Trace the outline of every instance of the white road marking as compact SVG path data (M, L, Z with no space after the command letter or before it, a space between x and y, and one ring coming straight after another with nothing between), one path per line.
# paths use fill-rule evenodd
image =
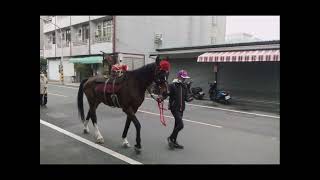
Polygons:
M206 108L214 109L218 110L227 111L238 113L247 114L259 116L274 118L280 118L279 116L275 116L262 114L253 113L241 111L234 110L221 108L213 107L206 106L193 104L186 103L186 105L201 107ZM153 100L155 99L149 98L144 98L149 100ZM167 100L164 101L168 102Z
M279 116L275 116L263 114L253 113L242 111L240 111L228 109L213 107L206 106L193 104L186 103L186 105L194 106L198 107L207 108L219 110L232 112L237 113L246 114L258 116L265 117L280 119L280 117ZM79 89L77 88L70 87L64 86L54 85L50 84L50 85L58 87L68 88L73 89ZM153 100L155 99L149 98L146 97L145 99L152 100ZM164 101L168 102L167 100Z
M241 100L249 102L259 102L269 104L281 104L279 102L273 101L260 101L252 100L248 99L236 98L236 100Z
M53 86L65 88L76 89L78 90L80 88L72 87L64 86L51 84L49 84L47 85Z
M218 128L222 128L222 126L215 125L206 123L198 122L199 121L194 121L186 119L183 118L182 120L194 123L205 125L214 127ZM138 112L140 112L150 114L159 116L160 114L150 112L141 110L138 110ZM163 117L166 117L174 119L174 117L170 116L163 115L165 116Z
M117 158L130 164L141 164L143 163L134 160L130 158L109 149L105 147L92 142L86 139L74 134L63 129L47 122L43 120L40 119L40 123L49 127L55 130L64 134L77 140L90 146L108 154Z
M67 97L68 97L68 96L57 94L51 93L47 93L49 94L58 96Z

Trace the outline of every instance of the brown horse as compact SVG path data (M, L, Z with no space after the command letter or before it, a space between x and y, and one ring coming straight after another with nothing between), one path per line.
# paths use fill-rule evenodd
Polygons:
M136 142L135 149L138 153L142 149L141 142L140 132L141 126L135 114L143 102L145 97L145 93L148 87L153 83L155 84L159 91L159 96L162 102L166 97L167 92L168 94L168 84L167 80L168 76L168 71L163 70L158 56L155 63L152 63L135 70L125 72L123 76L124 80L120 83L121 87L116 93L120 107L127 116L126 122L122 136L123 140L123 146L128 147L130 146L126 138L129 127L132 121L136 129ZM95 129L95 135L97 143L103 143L104 140L99 131L97 123L96 109L100 103L110 106L114 106L111 99L111 94L106 94L99 92L97 92L96 88L103 85L104 83L99 83L95 80L102 77L95 76L97 77L91 77L82 81L79 88L77 100L78 110L79 114L84 125L84 133L89 133L88 123L91 118L93 125ZM89 106L89 110L86 119L84 119L83 96L83 92L86 96L88 101Z

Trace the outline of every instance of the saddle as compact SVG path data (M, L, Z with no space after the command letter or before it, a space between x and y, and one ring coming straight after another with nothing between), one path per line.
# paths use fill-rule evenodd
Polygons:
M96 93L101 94L103 94L104 98L108 97L106 96L110 96L112 100L113 105L110 106L115 107L121 107L119 103L118 98L116 93L118 93L122 86L122 82L125 80L125 76L117 77L112 77L106 78L105 76L99 75L101 76L98 76L95 82L97 83L96 87L95 88Z

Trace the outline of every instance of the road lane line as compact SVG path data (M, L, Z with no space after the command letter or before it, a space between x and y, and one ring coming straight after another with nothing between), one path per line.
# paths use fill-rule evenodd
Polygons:
M78 88L75 87L63 86L51 84L49 84L47 85L53 86L65 88L76 89L78 90L80 88L76 87Z
M51 93L47 93L49 94L58 96L67 97L68 97L68 96L57 94Z
M108 154L117 158L130 164L141 164L143 163L134 160L130 158L109 149L105 147L92 142L86 139L74 134L59 127L49 123L45 121L40 119L40 123L53 129L64 134L77 140L90 146Z
M186 119L183 118L182 120L194 123L205 125L214 127L218 128L222 128L222 126L215 125L206 123L198 122L199 121L194 121ZM138 110L138 112L140 112L150 114L159 116L160 114L150 112L141 110ZM165 115L163 116L174 119L174 117Z
M253 115L257 116L273 118L280 119L280 116L275 116L263 114L253 113L242 111L228 109L213 107L201 105L186 103L186 105L194 106L199 107L213 109L219 110L232 112L237 113ZM77 88L70 87L64 86L54 85L50 84L50 85L58 87L68 88L73 89L79 89ZM146 98L144 99L153 100L155 99L149 98L146 97ZM168 102L167 100L164 101Z
M266 117L275 118L280 118L279 116L275 116L262 114L253 113L241 111L234 110L221 108L213 107L206 106L193 104L187 103L185 104L187 105L200 107L214 109L218 110L227 111L238 113L253 115ZM144 98L149 100L153 100L155 99L149 98ZM165 100L166 102L168 101L166 100Z

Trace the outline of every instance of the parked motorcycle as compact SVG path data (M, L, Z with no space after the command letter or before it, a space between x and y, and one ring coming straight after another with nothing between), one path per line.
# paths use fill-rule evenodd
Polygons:
M231 98L230 93L222 90L217 90L217 84L215 80L214 83L209 83L210 87L209 92L210 100L218 102L221 102L226 104L230 104L230 100Z
M191 88L192 81L187 81L189 82L186 82L187 87L189 91L189 93L191 93L194 98L198 100L202 100L205 94L202 89L201 87L195 87Z

